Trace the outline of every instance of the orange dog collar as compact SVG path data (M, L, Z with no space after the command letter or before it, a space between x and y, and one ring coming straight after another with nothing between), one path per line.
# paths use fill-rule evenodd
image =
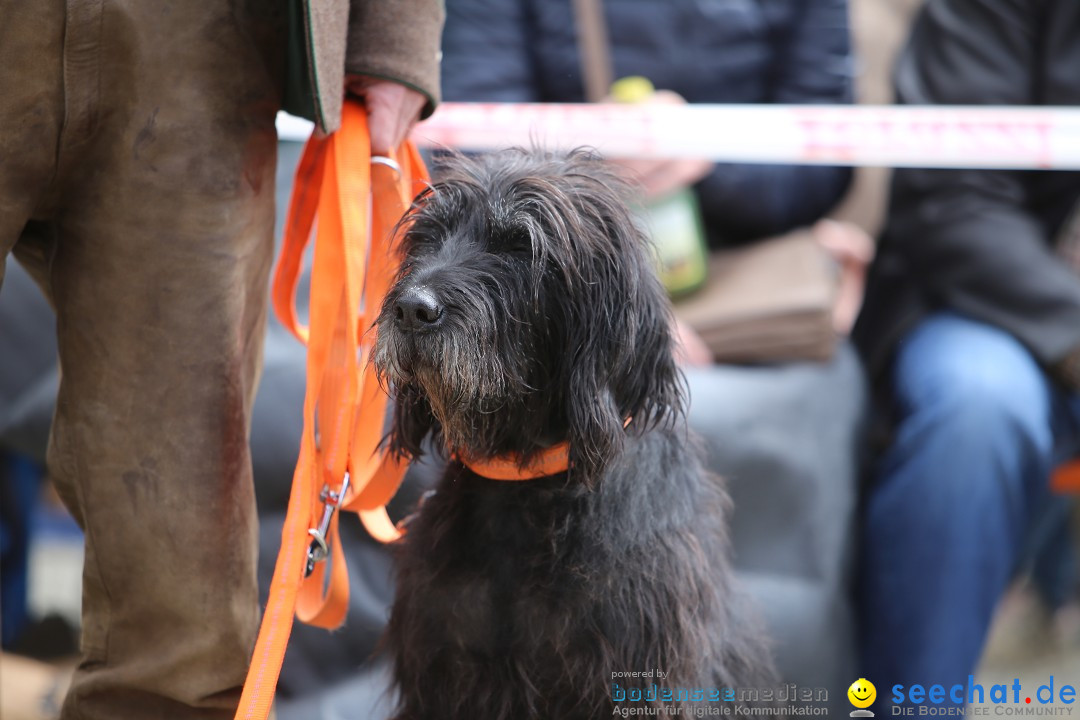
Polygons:
M531 480L564 472L569 469L569 443L563 442L546 449L535 455L528 465L521 467L520 456L515 454L498 456L487 460L477 459L469 459L459 453L457 457L464 465L478 475L492 480L511 481Z
M455 453L456 458L476 474L491 480L510 481L530 480L566 472L569 468L569 444L565 441L537 453L527 465L522 466L520 456L516 454L504 455L485 460L468 458L461 453ZM633 421L631 416L624 421L624 430Z

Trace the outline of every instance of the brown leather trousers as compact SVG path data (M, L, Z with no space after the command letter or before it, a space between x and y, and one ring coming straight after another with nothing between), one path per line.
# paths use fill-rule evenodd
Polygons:
M0 283L9 250L30 269L56 308L62 379L48 455L49 473L86 534L82 648L85 655L61 714L65 719L232 718L257 630L256 521L248 441L249 417L260 366L272 249L276 110L279 104L284 57L284 4L273 0L150 2L138 0L0 0Z

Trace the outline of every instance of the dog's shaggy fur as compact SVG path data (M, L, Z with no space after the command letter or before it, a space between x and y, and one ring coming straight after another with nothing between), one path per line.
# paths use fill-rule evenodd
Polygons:
M400 546L397 594L385 642L394 662L400 719L560 720L611 717L613 681L621 687L715 688L756 686L770 679L767 654L732 591L724 520L728 502L718 480L707 474L684 425L684 383L674 361L669 304L654 272L653 256L625 205L623 184L597 157L582 150L563 157L516 150L479 159L453 158L435 186L421 194L402 234L404 264L380 314L374 362L397 396L390 442L392 450L417 457L428 435L452 454L436 494L423 505ZM568 440L570 471L522 483L479 477L454 458L516 454L525 466L542 448ZM613 673L658 670L666 678L613 679Z

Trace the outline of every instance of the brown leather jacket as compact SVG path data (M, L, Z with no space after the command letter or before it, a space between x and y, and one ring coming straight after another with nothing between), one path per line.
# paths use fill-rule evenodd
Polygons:
M394 80L420 92L429 98L421 117L430 115L439 99L439 45L445 10L441 0L290 0L289 62L285 109L313 120L325 131L333 131L339 126L345 74L362 74Z

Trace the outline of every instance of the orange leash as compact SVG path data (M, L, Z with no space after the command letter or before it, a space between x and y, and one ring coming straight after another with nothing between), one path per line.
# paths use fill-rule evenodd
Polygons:
M343 624L348 604L348 575L337 528L341 509L357 512L371 535L386 543L401 536L385 512L385 505L399 487L406 465L380 450L387 403L369 360L374 338L370 329L399 264L391 234L428 175L416 150L407 142L390 159L372 158L365 111L358 103L346 102L341 129L329 137L311 137L298 166L281 255L273 283L272 300L279 319L308 349L303 434L279 551L268 600L236 718L263 720L268 717L295 613L301 621L331 630ZM294 303L304 252L318 217L310 300L310 328L301 325Z

